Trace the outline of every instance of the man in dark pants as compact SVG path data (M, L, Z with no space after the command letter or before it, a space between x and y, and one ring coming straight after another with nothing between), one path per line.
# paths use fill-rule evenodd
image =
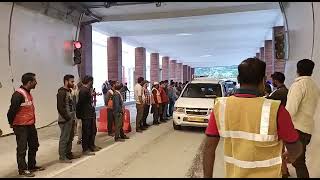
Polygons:
M162 103L161 101L161 97L159 89L159 84L158 82L154 82L153 84L152 91L152 95L151 99L152 103L153 122L153 125L158 125L160 124L159 121L160 108Z
M23 176L30 177L35 177L34 171L41 171L45 168L36 165L36 153L38 150L39 145L37 131L35 127L35 110L33 102L33 98L30 93L31 89L35 89L37 83L36 78L34 73L27 73L23 75L21 80L23 85L13 93L11 100L11 104L7 116L10 126L13 130L16 136L17 148L17 161L19 174ZM28 150L28 165L25 159L27 148Z
M142 124L142 127L147 128L150 126L147 123L147 118L149 114L151 101L150 100L150 93L148 89L148 87L149 81L145 80L143 83L143 97L144 105L143 120L141 124Z
M108 131L108 135L110 136L114 136L113 131L114 122L113 103L114 90L111 90L115 88L115 85L116 81L111 81L109 82L111 89L108 90L105 96L105 105L107 108L107 114L108 126L107 124Z
M86 155L95 155L95 153L93 152L100 150L101 148L95 145L95 136L97 131L96 124L96 115L92 100L92 95L90 89L92 88L93 82L93 77L91 76L85 76L83 79L82 83L83 85L80 89L79 94L79 98L76 110L77 112L77 117L82 120L82 144L83 154Z
M297 77L294 82L291 86L288 93L287 100L286 108L290 114L292 118L295 129L297 129L300 136L300 140L303 145L303 153L297 159L293 164L296 170L297 178L309 178L309 173L306 164L306 147L310 142L315 122L314 117L316 110L317 104L320 97L320 90L315 81L311 78L313 71L315 65L313 61L308 59L302 59L297 64Z
M286 105L288 90L284 84L285 79L285 75L283 73L279 72L276 72L271 75L272 81L273 86L277 89L274 91L266 97L267 99L280 100L282 105ZM290 175L286 164L283 160L282 165L282 170L281 168L283 178L288 178ZM283 147L283 153L285 149Z
M142 127L141 124L143 116L144 106L142 98L143 92L143 83L144 79L143 77L139 77L137 80L137 82L134 88L134 97L135 97L137 113L136 118L136 132L142 133L141 132L146 129Z
M122 87L118 81L116 81L113 86L112 90L114 94L113 99L113 113L115 124L115 141L118 142L118 141L123 142L125 138L126 139L130 139L124 134L123 127L123 121L124 109L123 98L120 91L119 91Z
M61 130L61 133L59 143L59 158L60 162L65 163L72 163L71 159L77 158L72 153L72 142L74 137L75 117L75 104L72 97L71 92L71 90L74 86L74 76L72 75L65 75L64 78L64 86L59 89L57 95L57 109L59 114L58 123Z

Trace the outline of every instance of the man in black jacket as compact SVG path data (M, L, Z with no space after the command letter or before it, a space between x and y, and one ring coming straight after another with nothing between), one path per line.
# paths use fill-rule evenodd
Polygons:
M88 75L83 78L82 82L83 86L80 88L79 95L79 99L77 104L76 113L77 117L82 120L82 144L83 154L86 155L96 155L93 152L100 150L101 148L95 145L95 138L97 130L96 123L96 115L94 106L93 106L91 89L93 84L93 77Z
M11 129L12 127L15 135L16 135L17 149L17 159L19 174L28 177L34 177L34 171L41 171L45 168L36 165L36 152L38 151L39 143L38 139L37 130L35 126L35 113L32 95L30 94L31 89L35 89L37 83L36 78L34 73L27 73L22 76L21 80L23 85L13 93L11 100L11 104L7 114L7 116ZM28 165L25 159L27 150L28 150Z
M72 163L71 159L77 158L71 153L72 147L72 142L74 137L75 115L75 107L71 93L71 90L74 86L74 76L72 75L65 75L64 78L64 86L59 89L57 95L57 109L59 114L58 123L61 130L61 133L59 143L59 158L60 162L65 163Z

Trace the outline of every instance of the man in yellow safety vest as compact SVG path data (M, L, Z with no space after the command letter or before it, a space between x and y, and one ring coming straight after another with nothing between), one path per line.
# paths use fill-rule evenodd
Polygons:
M203 155L203 163L204 177L212 177L215 157L215 152L221 136L224 140L225 177L235 178L272 177L281 177L281 169L282 159L286 162L293 163L302 151L302 146L299 140L299 136L293 125L290 115L283 105L280 105L281 101L267 99L263 97L265 82L266 63L256 58L248 58L241 63L238 67L238 80L240 84L240 89L237 89L234 95L229 97L224 97L216 99L212 113L206 131L206 137ZM283 142L286 150L282 155Z

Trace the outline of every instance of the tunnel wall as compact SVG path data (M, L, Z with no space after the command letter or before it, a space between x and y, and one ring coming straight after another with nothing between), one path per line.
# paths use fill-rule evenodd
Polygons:
M72 40L74 39L76 28L75 26L24 8L16 5L13 10L11 33L11 66L9 66L8 39L9 25L9 21L12 3L0 2L0 22L1 26L0 31L0 81L2 85L0 89L0 129L6 134L13 132L9 127L6 115L10 104L10 99L14 89L18 88L21 84L21 75L29 71L35 73L38 83L37 87L32 92L36 109L36 126L41 127L49 124L57 119L56 100L57 89L63 85L63 76L68 73L72 74L78 77L78 72L76 66L73 66L72 53Z
M320 3L304 2L286 2L284 10L286 16L289 34L289 55L288 60L286 64L286 68L285 72L286 76L286 83L288 87L290 86L296 77L296 65L299 60L306 58L312 59L316 64L312 78L316 81L320 88L320 19ZM315 115L315 127L311 141L307 151L307 164L310 169L310 177L320 177L320 171L318 171L320 163L320 158L316 156L319 152L320 140L320 103L318 103L317 109Z

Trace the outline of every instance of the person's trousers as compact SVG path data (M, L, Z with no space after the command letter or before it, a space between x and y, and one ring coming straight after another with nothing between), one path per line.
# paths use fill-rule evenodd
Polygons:
M159 123L159 107L157 107L157 104L153 104L152 106L153 118L153 123Z
M97 131L95 118L90 118L88 119L82 119L82 148L84 152L95 147L95 139L96 133Z
M114 113L115 127L115 139L119 139L120 137L124 137L123 126L123 114L121 113Z
M33 169L36 165L36 153L38 150L39 144L37 132L35 125L25 125L23 126L14 126L13 129L14 133L16 136L17 147L16 152L17 162L19 171L30 169ZM25 158L27 150L28 150L28 163L27 165L26 160Z
M309 173L306 164L306 148L308 144L309 144L311 139L311 135L297 130L299 134L299 139L303 146L303 152L296 160L292 165L295 167L297 176L299 178L309 178Z
M175 101L174 100L170 100L169 103L169 116L173 116L173 112Z
M112 109L108 108L107 111L107 119L108 123L107 128L109 136L111 133L112 135L113 129L113 125L114 127L115 121L114 114Z
M162 103L163 109L163 119L168 119L168 103Z
M147 125L147 118L149 114L150 110L150 105L146 105L145 103L144 107L143 118L143 120L141 124L144 126Z
M140 127L143 118L144 106L143 104L136 104L136 108L137 112L136 117L136 127L137 131L139 129L141 129L141 125Z
M74 126L76 126L75 131L76 129L76 133L78 137L78 141L81 141L82 139L82 123L81 119L76 119L75 122L76 125Z
M72 120L67 121L63 123L59 123L59 125L61 132L59 142L59 158L62 159L66 159L69 154L70 156L72 148L72 143L74 136L74 132L75 120L72 119Z

